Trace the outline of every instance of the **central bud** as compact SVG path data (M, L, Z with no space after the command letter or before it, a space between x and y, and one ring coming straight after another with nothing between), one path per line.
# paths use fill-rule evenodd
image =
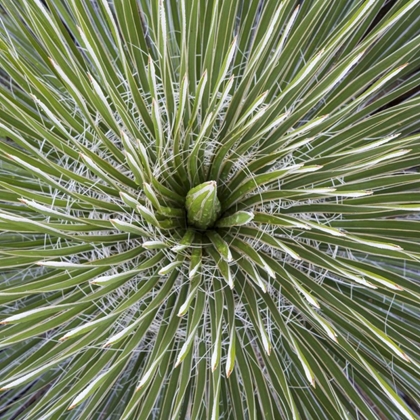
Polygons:
M217 183L214 181L208 181L193 188L189 191L186 197L186 204L187 216L189 225L197 228L203 230L213 226L213 225L219 217L221 212L221 205L217 195Z

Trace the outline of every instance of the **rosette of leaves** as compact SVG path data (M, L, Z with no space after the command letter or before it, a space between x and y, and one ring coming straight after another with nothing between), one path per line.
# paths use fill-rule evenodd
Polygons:
M1 418L10 419L415 419L420 390L419 231L420 187L419 158L420 14L419 1L351 0L322 1L232 0L95 0L3 0L0 30L0 161L0 301L1 305L0 354Z

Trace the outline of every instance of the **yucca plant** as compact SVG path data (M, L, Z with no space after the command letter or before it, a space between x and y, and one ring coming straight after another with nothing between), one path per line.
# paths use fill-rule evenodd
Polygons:
M0 305L0 415L2 419L164 419L417 419L420 390L420 227L419 216L420 102L420 2L416 0L304 0L2 0L0 35Z

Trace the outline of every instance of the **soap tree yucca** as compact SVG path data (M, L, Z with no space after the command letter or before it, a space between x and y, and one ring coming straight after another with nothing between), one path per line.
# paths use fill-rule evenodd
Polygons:
M2 0L0 31L0 382L0 415L3 420L22 419L251 419L417 419L420 393L420 220L420 133L420 2L416 0L302 0Z

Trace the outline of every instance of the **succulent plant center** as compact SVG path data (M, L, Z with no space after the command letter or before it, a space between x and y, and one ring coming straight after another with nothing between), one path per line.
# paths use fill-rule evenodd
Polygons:
M188 223L191 226L200 230L205 230L210 227L212 227L219 217L221 213L221 205L217 195L217 183L214 181L208 181L193 188L189 191L186 197L186 207Z

